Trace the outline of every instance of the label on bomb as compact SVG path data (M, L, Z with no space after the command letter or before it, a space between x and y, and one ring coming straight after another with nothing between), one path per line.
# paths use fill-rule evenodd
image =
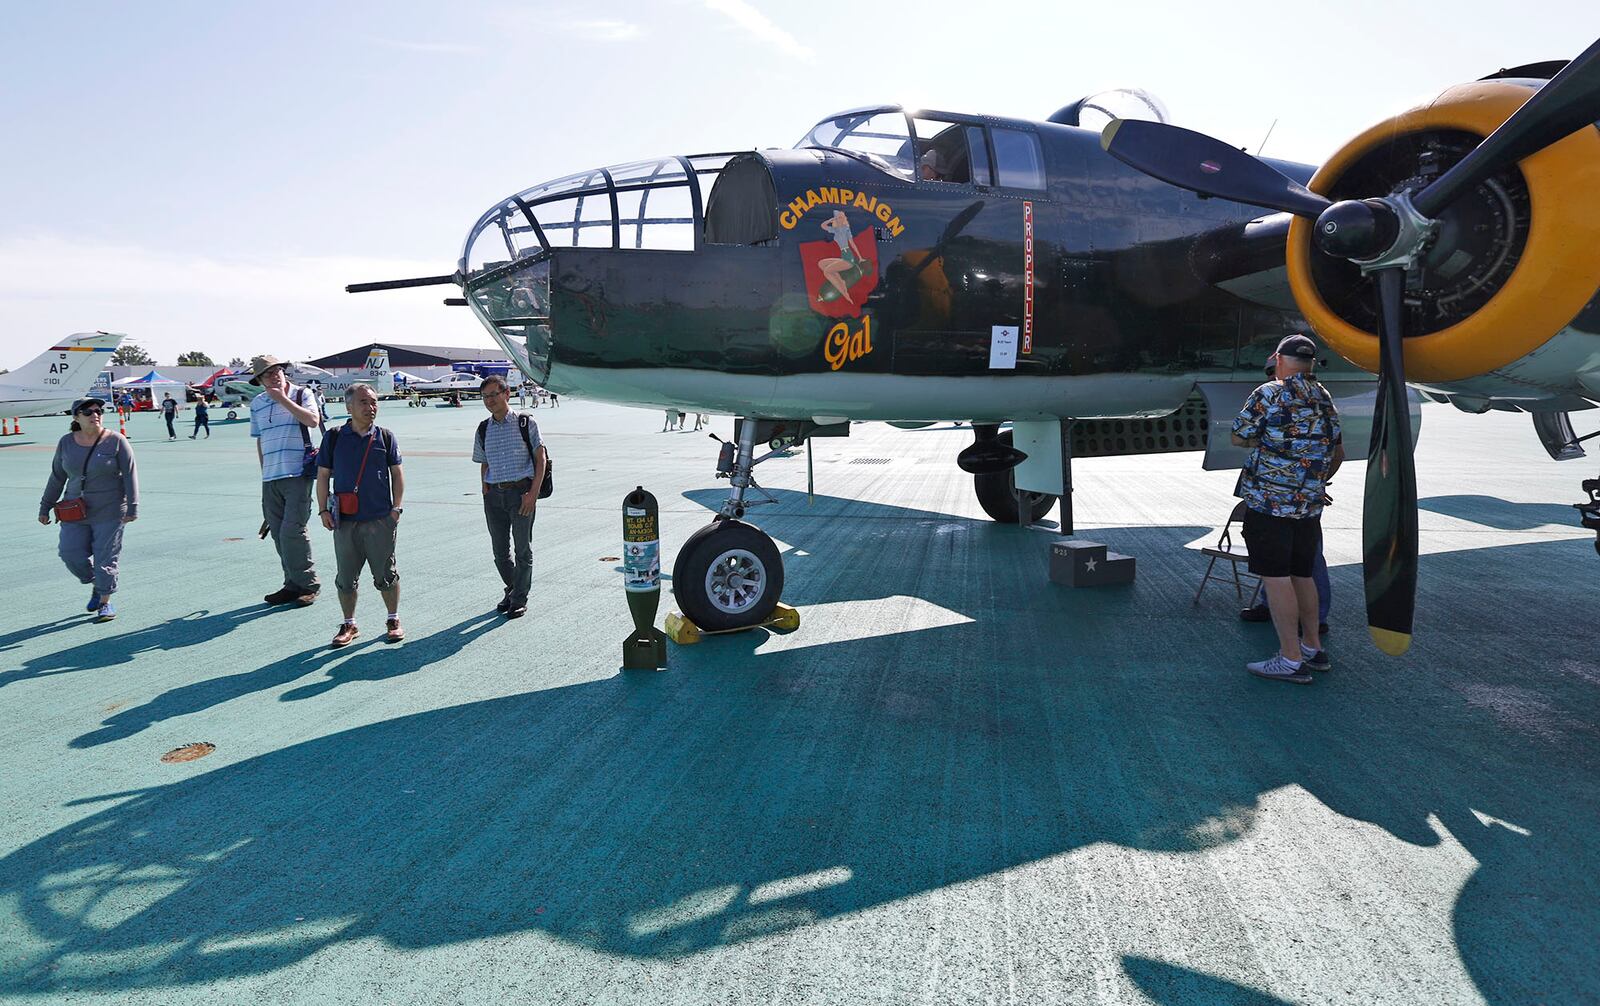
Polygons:
M652 509L624 506L624 535L623 552L625 589L630 592L645 592L659 589L660 571L659 535L656 514Z

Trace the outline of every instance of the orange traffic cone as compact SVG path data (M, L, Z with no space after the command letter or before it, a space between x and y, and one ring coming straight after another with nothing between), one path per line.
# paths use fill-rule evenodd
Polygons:
M127 438L128 434L127 435L126 419L123 413L119 410L118 414L119 418L119 433L122 437Z
M12 433L15 435L21 435L20 421L20 417L12 417Z
M11 435L8 427L4 419L0 419L0 436L7 436Z

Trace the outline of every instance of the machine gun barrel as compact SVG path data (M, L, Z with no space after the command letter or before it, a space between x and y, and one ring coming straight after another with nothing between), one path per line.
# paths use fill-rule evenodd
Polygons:
M461 278L456 272L448 275L351 284L345 287L346 293L357 293L459 283Z

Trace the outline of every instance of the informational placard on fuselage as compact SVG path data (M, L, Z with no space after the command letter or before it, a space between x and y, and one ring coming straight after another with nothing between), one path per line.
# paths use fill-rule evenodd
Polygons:
M1019 329L1015 326L993 326L991 330L989 369L1016 369L1019 341Z

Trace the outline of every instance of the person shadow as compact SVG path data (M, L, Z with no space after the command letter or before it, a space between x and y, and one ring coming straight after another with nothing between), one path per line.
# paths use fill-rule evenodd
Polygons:
M0 687L19 681L87 670L99 670L131 662L140 654L183 649L214 641L241 625L273 612L272 606L259 603L218 613L203 609L140 629L112 636L100 636L78 645L41 654L27 660L16 670L0 672ZM77 620L67 620L65 624L54 623L62 629L81 622ZM45 631L59 631L55 626L47 626Z
M390 644L380 636L368 643L346 660L329 670L326 678L289 691L278 697L283 702L300 701L324 694L342 685L357 682L375 682L399 677L450 657L492 627L505 620L496 611L475 614L449 627L419 638L410 637L398 644ZM330 656L342 651L329 651Z
M294 701L320 695L346 682L383 680L407 674L452 655L500 618L493 613L476 615L429 636L393 645L376 640L355 651L330 649L326 644L296 653L243 673L207 679L169 690L142 705L120 711L103 722L101 728L70 740L69 748L85 749L128 738L160 722L196 713L235 699L288 684L342 657L348 658L329 672L329 678L284 694L279 701Z
M14 649L22 643L76 627L92 623L94 619L94 613L86 612L81 614L75 615L44 623L0 635L0 652Z

